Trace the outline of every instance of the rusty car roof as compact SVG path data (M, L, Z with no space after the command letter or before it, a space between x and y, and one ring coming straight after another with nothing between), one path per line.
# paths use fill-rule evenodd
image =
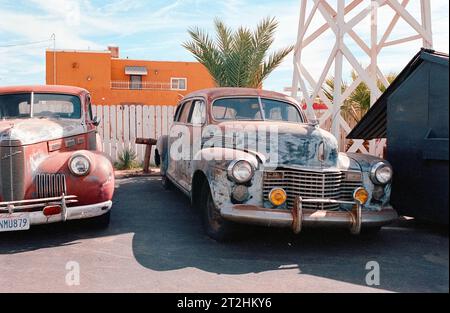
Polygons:
M83 93L88 93L88 91L82 88L73 86L57 85L31 85L27 86L14 86L0 87L0 94L13 93L35 92L50 93L61 93L68 94L79 95Z
M272 91L270 91L259 89L247 88L225 87L220 88L214 88L199 90L189 94L184 98L199 97L204 97L209 101L213 101L214 99L231 96L247 96L264 97L282 100L297 103L293 98L284 94Z

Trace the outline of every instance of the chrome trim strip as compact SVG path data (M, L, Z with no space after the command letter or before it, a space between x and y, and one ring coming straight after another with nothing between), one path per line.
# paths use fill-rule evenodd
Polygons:
M4 206L11 205L27 203L37 203L45 201L47 201L46 202L59 200L63 197L48 197L50 198L32 199L26 200L14 201L0 202L0 206ZM74 199L78 197L74 195L67 195L69 196L64 196L66 200L67 199Z

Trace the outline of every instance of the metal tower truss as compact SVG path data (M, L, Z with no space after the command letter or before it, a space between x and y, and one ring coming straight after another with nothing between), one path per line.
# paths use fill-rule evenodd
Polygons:
M300 15L297 40L294 56L294 72L291 92L294 98L302 99L306 102L308 115L312 117L314 100L318 97L328 106L328 110L321 116L319 122L322 126L331 116L331 132L339 139L342 131L348 134L351 128L341 115L341 107L344 102L361 83L365 83L371 91L371 105L382 95L376 82L379 81L387 87L389 83L380 69L378 62L381 51L386 47L401 45L414 40L422 40L424 48L433 48L432 37L430 0L412 0L420 1L421 15L420 22L408 9L409 0L346 0L301 0ZM311 44L319 40L318 38L330 28L335 41L321 74L317 81L308 70L308 65L302 56ZM411 26L414 35L396 39L390 40L391 35L398 25L401 19ZM345 59L357 74L357 79L343 91L343 83L344 78L343 67ZM378 12L383 6L387 6L394 11L392 19L380 22L383 26L383 33L380 33ZM333 101L328 98L322 88L329 75L334 77L334 88ZM369 153L364 146L362 140L356 140L348 150L350 152L358 152ZM385 143L372 141L369 149L371 154L380 154ZM360 60L361 53L366 54L370 61L367 66L361 65ZM315 29L312 25L312 21L319 15L323 24ZM363 39L364 34L359 30L363 27L368 44ZM357 47L361 52L356 54L352 48ZM370 18L371 23L366 21Z

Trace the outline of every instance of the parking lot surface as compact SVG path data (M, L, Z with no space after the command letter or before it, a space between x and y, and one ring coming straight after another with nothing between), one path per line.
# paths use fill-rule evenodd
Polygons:
M378 237L372 239L353 237L345 231L316 229L306 230L296 237L287 229L277 229L248 227L239 240L231 243L218 243L210 239L203 233L198 212L189 206L189 201L180 192L162 190L158 176L126 178L117 180L111 224L107 230L96 230L82 222L37 226L27 231L11 233L0 233L0 292L449 292L449 259L448 230L427 225L419 225L413 221L404 221L382 230ZM372 268L366 269L368 262L376 261L380 269L380 285L367 286L366 278ZM79 269L79 281L73 283L74 268Z

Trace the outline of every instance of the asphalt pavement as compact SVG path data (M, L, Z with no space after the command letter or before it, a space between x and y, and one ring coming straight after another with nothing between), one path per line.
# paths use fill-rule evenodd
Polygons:
M294 235L287 229L248 227L238 240L230 243L218 243L210 239L203 233L198 212L180 192L163 190L158 176L122 178L118 180L110 226L107 230L98 230L81 221L32 227L29 231L10 233L0 233L0 292L449 292L449 251L448 228L420 224L414 221L403 221L383 229L377 237L371 239L355 237L342 230L307 229L299 235ZM379 285L367 285L377 281L372 279L374 264L379 267Z

